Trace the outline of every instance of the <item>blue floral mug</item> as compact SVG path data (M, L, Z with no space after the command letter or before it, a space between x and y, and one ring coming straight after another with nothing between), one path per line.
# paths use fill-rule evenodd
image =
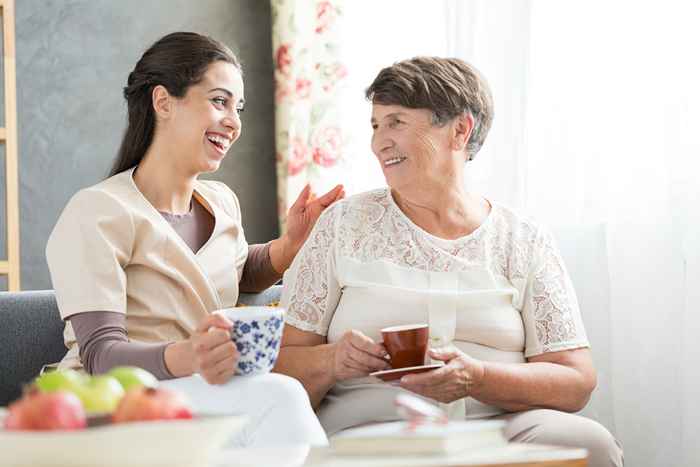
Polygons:
M243 375L250 375L266 373L270 372L274 365L278 356L284 324L284 309L279 307L265 306L248 306L224 309L219 311L234 323L231 333L231 337L237 348L240 355L237 365L236 374Z

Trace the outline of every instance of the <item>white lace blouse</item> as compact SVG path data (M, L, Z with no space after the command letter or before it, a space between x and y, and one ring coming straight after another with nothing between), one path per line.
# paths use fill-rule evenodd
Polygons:
M376 341L381 341L380 329L385 326L429 322L432 346L454 345L473 357L484 360L519 363L534 355L588 346L573 286L551 236L531 221L518 216L505 207L495 204L485 222L469 235L453 240L438 238L417 227L395 204L389 189L385 188L356 195L333 205L320 217L309 238L284 276L283 304L287 307L286 322L296 328L326 336L329 343L336 342L348 329L357 329ZM337 385L328 395L327 405L353 399L347 393L381 384L379 380L365 378ZM353 420L330 420L333 427L338 429L373 420L358 419L357 410L334 407L343 413L332 416ZM466 415L476 417L501 411L472 400L466 406ZM324 423L323 405L319 414Z

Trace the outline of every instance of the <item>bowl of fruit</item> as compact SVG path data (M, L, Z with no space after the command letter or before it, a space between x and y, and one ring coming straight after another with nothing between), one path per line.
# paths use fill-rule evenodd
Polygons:
M90 466L204 466L210 463L212 455L246 425L245 417L234 415L198 415L193 413L185 396L175 390L159 387L156 378L144 370L133 367L118 367L103 375L91 376L72 370L63 370L44 373L27 386L22 396L0 413L0 465L9 467Z

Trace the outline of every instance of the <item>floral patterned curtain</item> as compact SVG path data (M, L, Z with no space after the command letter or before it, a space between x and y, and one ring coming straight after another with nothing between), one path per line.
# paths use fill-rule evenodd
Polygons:
M277 176L280 229L284 230L287 211L307 182L319 193L342 181L341 169L347 137L340 124L340 113L343 107L344 87L348 71L341 58L340 47L343 10L343 0L271 0L272 22L272 39L276 93L275 104Z

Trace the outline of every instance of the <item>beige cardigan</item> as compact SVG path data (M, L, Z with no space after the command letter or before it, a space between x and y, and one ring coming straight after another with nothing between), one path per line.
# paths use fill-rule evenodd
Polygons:
M248 250L241 223L240 206L234 193L223 183L211 181L196 181L194 195L215 217L214 231L203 247L195 254L139 190L132 179L133 168L76 193L65 208L48 240L46 255L61 317L65 320L74 314L89 311L109 311L125 313L127 332L130 340L142 342L164 342L181 340L190 336L204 317L216 309L234 306L238 298L238 285L247 256ZM69 350L60 367L80 367L78 347L71 325L67 320L63 338Z

